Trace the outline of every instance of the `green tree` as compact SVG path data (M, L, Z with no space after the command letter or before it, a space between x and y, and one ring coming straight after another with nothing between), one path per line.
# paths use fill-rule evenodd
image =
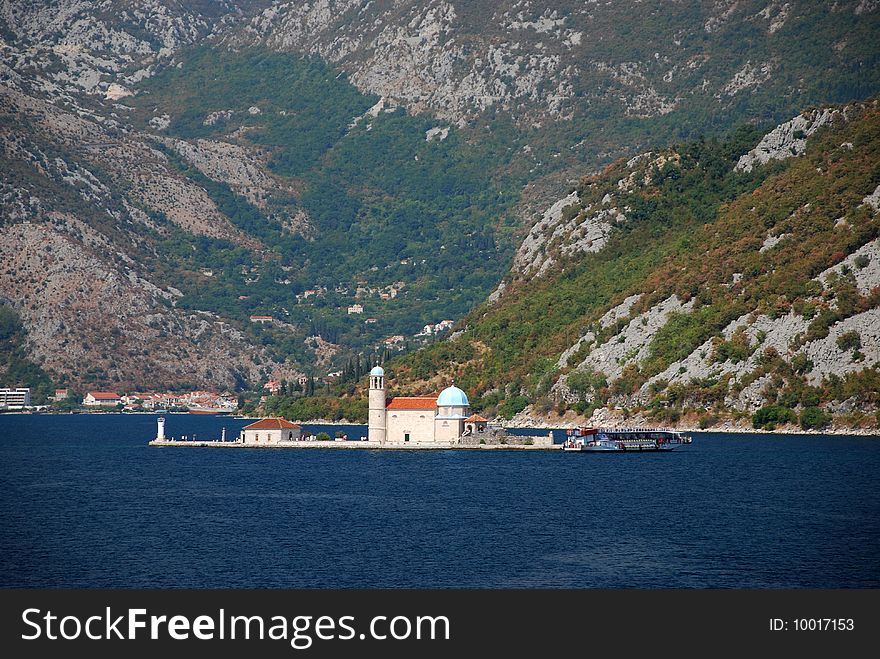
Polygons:
M761 429L772 430L778 425L797 421L797 416L795 412L789 408L780 405L764 406L758 410L753 414L752 419L753 428Z
M832 416L818 407L808 407L803 409L800 415L800 424L802 428L806 430L815 429L820 429L824 428L830 424L832 420Z

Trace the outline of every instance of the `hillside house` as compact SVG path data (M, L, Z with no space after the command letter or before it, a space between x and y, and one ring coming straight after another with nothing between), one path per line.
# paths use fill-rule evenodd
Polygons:
M93 392L88 392L83 400L83 406L114 406L120 403L121 399L118 394L111 392L91 391Z

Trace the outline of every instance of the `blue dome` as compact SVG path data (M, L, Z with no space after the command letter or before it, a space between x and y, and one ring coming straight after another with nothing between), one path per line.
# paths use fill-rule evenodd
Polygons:
M383 376L385 375L384 370L382 367L377 365L378 366L373 367L369 374L372 376Z
M469 406L469 402L465 393L460 389L454 386L450 386L441 392L437 400L438 407L445 406Z

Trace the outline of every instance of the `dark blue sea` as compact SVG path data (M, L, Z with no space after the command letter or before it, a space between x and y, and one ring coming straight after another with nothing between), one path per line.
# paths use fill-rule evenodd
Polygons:
M144 415L0 415L1 504L0 512L0 587L618 587L875 588L880 586L880 439L852 437L696 434L694 444L667 454L565 454L561 452L432 452L308 450L262 450L147 447L156 430L155 417ZM167 434L219 438L221 426L233 437L248 422L219 417L167 415ZM359 437L363 428L346 427L349 436Z

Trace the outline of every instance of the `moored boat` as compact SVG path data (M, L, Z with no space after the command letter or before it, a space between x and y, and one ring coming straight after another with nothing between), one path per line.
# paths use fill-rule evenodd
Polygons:
M576 428L568 431L562 450L573 452L651 452L672 451L676 446L692 443L692 438L680 431L663 428Z

